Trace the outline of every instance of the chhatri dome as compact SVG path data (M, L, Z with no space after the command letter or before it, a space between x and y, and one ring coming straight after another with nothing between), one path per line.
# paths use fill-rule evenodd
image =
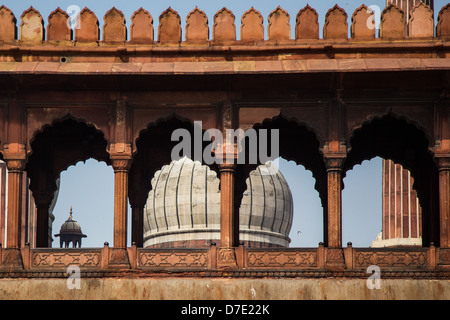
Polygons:
M61 249L64 245L67 249L71 241L74 248L81 247L81 239L88 236L82 233L81 228L78 222L72 218L72 206L70 208L69 218L65 221L61 227L59 234L55 234L55 237L60 237L60 245Z
M160 248L181 247L202 247L209 246L211 241L220 243L220 192L219 187L220 181L216 173L207 166L185 157L164 166L155 173L152 183L152 189L149 193L144 212L144 247ZM239 213L240 231L240 241L250 247L288 247L290 240L288 236L292 225L293 213L293 202L290 189L284 177L272 162L268 162L251 172L250 176L247 180L247 189L244 193Z

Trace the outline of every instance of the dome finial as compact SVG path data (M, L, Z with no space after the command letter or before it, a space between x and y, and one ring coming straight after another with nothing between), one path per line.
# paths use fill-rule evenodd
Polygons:
M70 206L69 218L72 219L72 206Z

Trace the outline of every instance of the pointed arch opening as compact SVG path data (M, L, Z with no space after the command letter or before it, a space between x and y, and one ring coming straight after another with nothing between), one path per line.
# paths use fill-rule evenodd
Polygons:
M313 247L326 240L326 232L327 190L326 168L320 148L321 144L315 131L295 119L291 119L283 115L279 115L270 119L266 119L253 127L258 137L258 146L252 150L258 153L259 165L263 164L260 159L269 160L276 165L278 172L285 180L291 200L284 197L284 201L280 201L282 192L284 187L276 189L275 175L271 175L269 179L259 179L268 186L266 192L274 197L267 210L276 213L269 217L275 227L279 223L290 226L285 231L285 235L288 239L288 247ZM242 206L243 195L251 188L249 176L261 168L246 161L238 171L237 180L239 196L237 203ZM252 149L249 139L245 145L247 157L251 157ZM278 136L276 143L270 138L265 142L261 138L270 137L275 131ZM278 210L284 206L292 206L291 210ZM264 147L260 144L268 142ZM266 130L264 136L262 130Z
M134 243L139 247L144 246L144 210L149 194L152 189L152 182L156 173L164 167L170 166L173 161L179 160L185 157L200 163L201 165L208 164L213 171L218 175L217 166L203 162L203 151L211 141L203 141L204 130L196 123L174 115L168 118L159 120L148 125L146 129L142 130L136 140L136 150L129 174L129 199L132 212L132 243Z
M392 178L397 189L394 193L403 193L407 196L407 189L416 194L421 207L421 214L422 246L428 246L432 241L435 245L439 243L439 215L438 182L438 171L429 148L429 140L424 131L414 124L393 114L389 114L364 123L360 128L355 130L350 140L350 150L344 165L344 174L348 174L348 179L344 179L345 184L349 184L349 179L353 179L352 169L356 171L368 164L367 160L376 161L378 164L367 177L373 181L366 181L372 188L376 183L376 194L372 195L378 199L377 205L379 211L383 202L382 159L391 161L397 166L401 166L402 171L396 169L392 171ZM396 211L403 211L398 213L400 217L406 214L406 207L402 207L400 203L408 204L399 200L397 208L392 207L391 215ZM388 232L380 214L377 219L382 226L383 232ZM343 225L343 231L347 228L365 228L360 225ZM362 199L349 198L345 200L360 202ZM396 227L400 230L402 223L400 218ZM406 236L406 233L398 231L400 237ZM343 221L345 222L346 210L343 210ZM402 177L409 174L413 180ZM410 189L405 188L407 183L411 184Z
M46 126L36 134L30 144L30 153L25 170L30 180L29 188L32 192L37 208L36 219L37 223L36 232L36 247L50 247L52 243L52 230L49 218L55 205L57 195L61 196L59 192L60 184L65 182L60 180L61 173L77 163L92 159L103 162L108 166L111 164L107 150L107 142L102 132L93 126L69 117L55 121L50 125ZM86 177L85 185L91 185L97 174L92 174ZM61 208L62 212L54 214L68 215L69 208Z

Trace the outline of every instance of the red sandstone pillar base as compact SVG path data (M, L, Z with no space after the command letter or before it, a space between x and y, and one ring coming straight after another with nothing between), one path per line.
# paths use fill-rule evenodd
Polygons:
M236 257L235 248L230 247L228 248L220 248L218 249L217 260L217 267L220 269L237 269L238 267Z
M17 248L9 248L5 249L2 249L1 262L2 269L23 269L23 264L21 250Z
M109 250L109 262L108 266L109 268L120 269L130 269L131 267L128 255L128 251L127 248L112 248L110 249Z

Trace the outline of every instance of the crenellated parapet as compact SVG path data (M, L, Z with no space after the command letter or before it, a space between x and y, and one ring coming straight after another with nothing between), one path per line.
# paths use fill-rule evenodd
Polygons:
M240 20L240 25L236 25L236 18L232 11L224 7L217 12L211 20L198 6L188 13L184 26L180 14L170 7L159 15L159 24L156 38L154 37L153 18L149 11L139 7L130 18L131 25L127 31L126 18L122 12L115 7L106 12L103 18L102 38L99 37L100 33L99 20L94 12L86 7L76 16L76 25L73 25L68 14L60 8L53 11L45 22L38 10L32 7L22 13L20 26L17 26L17 20L14 13L2 4L0 8L0 44L38 44L51 41L70 41L76 43L99 43L139 45L143 44L154 45L160 43L171 43L207 41L217 42L230 41L286 41L293 40L306 41L319 40L338 41L347 40L404 39L437 38L450 36L450 5L444 6L437 15L438 21L435 27L433 12L426 4L420 2L407 13L390 3L382 12L379 33L375 24L375 13L363 3L351 15L337 5L327 11L324 19L322 40L319 35L320 26L318 12L308 5L293 15L295 19L294 32L291 32L291 15L279 6L265 18L257 9L252 7L243 14ZM236 28L240 28L240 40L236 35ZM210 32L210 21L214 22ZM265 27L267 31L265 40Z
M131 18L132 23L130 29L130 43L136 44L153 43L154 35L153 18L149 12L142 8L135 11Z
M205 13L197 7L190 12L186 18L186 24L185 33L186 41L208 41L209 37L208 19Z
M296 27L295 29L296 39L319 39L319 30L318 13L308 5L300 10L296 18Z
M92 11L86 7L79 13L79 20L75 29L75 36L74 40L77 42L95 42L99 40L99 22L96 16Z

